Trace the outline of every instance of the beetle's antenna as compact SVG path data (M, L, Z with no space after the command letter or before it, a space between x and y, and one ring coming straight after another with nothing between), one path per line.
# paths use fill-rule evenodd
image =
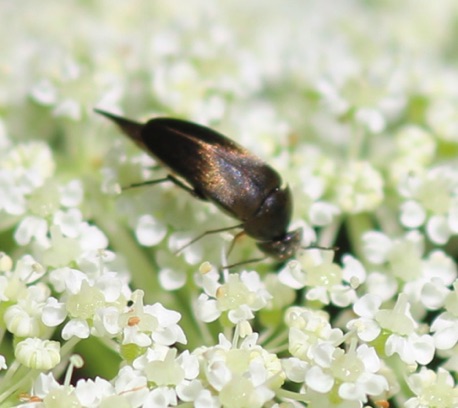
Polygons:
M152 180L143 181L138 183L134 183L126 186L121 187L122 191L128 190L133 188L142 187L148 185L153 185L165 182L169 182L171 180L167 177L164 177L164 178Z

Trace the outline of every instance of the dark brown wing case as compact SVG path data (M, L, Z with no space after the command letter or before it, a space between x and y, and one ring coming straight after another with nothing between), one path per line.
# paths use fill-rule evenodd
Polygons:
M188 122L165 118L158 118L150 121L146 124L141 134L142 141L151 154L176 174L187 181L199 193L216 204L229 214L243 221L253 216L269 194L281 185L281 178L271 167L239 145L222 135L208 128Z

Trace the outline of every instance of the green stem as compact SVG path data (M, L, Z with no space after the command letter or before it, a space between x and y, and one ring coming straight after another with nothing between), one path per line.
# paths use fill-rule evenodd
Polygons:
M14 380L13 382L13 377L8 383L2 379L2 381L5 385L6 390L0 396L0 406L13 394L24 388L26 383L31 383L35 377L39 374L39 370L30 369L21 365L15 373Z
M188 342L187 349L193 349L199 346L203 345L202 338L205 332L202 331L202 327L198 324L198 320L194 314L194 311L192 305L193 292L189 284L174 293L174 299L173 308L180 313L182 317L179 324L185 332ZM207 337L205 341L209 341Z
M134 288L145 288L145 276L150 276L154 274L149 272L153 270L152 262L146 254L145 251L133 237L127 229L119 225L113 225L113 219L106 217L101 214L97 214L95 221L108 236L110 243L114 250L122 254L129 254L126 257L131 277L131 283ZM145 291L145 302L150 303L158 300L163 295L161 286L158 284L150 284ZM157 271L154 269L155 275L157 275Z
M70 353L72 353L74 348L79 341L80 343L81 339L79 338L74 336L67 341L64 344L61 348L61 357L62 359L66 359Z
M353 122L352 131L353 129L353 136L350 140L350 145L348 151L348 157L349 161L359 160L358 159L361 155L362 150L363 148L363 144L365 140L365 135L362 126Z
M363 247L363 243L361 237L366 232L375 229L370 216L371 215L364 213L348 217L346 223L349 239L353 253L357 258L363 261L365 259L364 254Z
M278 398L282 398L291 399L295 401L301 401L305 403L309 403L308 402L306 395L291 391L283 389L279 389L276 393Z
M341 221L340 219L333 222L328 226L324 228L320 231L320 243L319 241L320 246L327 247L331 247L336 244L336 239L339 229L341 226Z

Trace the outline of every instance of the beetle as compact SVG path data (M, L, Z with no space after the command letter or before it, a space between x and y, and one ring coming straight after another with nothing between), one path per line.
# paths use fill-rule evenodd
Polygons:
M167 177L133 185L154 184L169 180L199 199L212 202L225 213L241 222L235 226L207 231L189 242L186 247L206 235L241 227L242 232L254 239L258 248L268 256L280 261L286 260L292 257L300 247L303 233L302 228L288 231L293 205L292 195L288 186L282 186L282 179L275 170L259 158L229 138L207 127L184 120L161 117L151 119L144 124L98 109L94 110L114 122L128 137L170 171Z

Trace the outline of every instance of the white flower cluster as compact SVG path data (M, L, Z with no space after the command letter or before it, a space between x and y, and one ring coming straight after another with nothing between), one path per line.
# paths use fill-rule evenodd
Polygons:
M29 408L184 407L240 408L291 407L361 408L365 407L458 408L458 166L458 78L455 71L458 2L368 2L353 0L334 2L233 1L229 2L188 1L24 2L0 2L2 55L0 63L0 396L0 406ZM236 225L212 204L200 201L170 183L134 188L128 186L165 177L168 171L92 112L95 106L142 121L158 115L184 118L213 127L272 164L294 195L291 228L303 228L303 248L280 266L265 260L246 270L243 261L259 258L252 241L239 234L233 249L231 233L209 234L187 246L202 233Z
M324 313L296 307L291 309L286 316L289 329L289 349L293 357L284 361L285 370L288 378L295 382L302 383L308 401L312 404L323 404L330 405L334 394L337 394L341 401L367 402L368 396L380 396L389 389L388 381L381 373L382 364L374 348L363 344L356 346L356 340L352 341L348 351L339 347L343 340L343 334L341 330L332 328L329 323L329 319Z

